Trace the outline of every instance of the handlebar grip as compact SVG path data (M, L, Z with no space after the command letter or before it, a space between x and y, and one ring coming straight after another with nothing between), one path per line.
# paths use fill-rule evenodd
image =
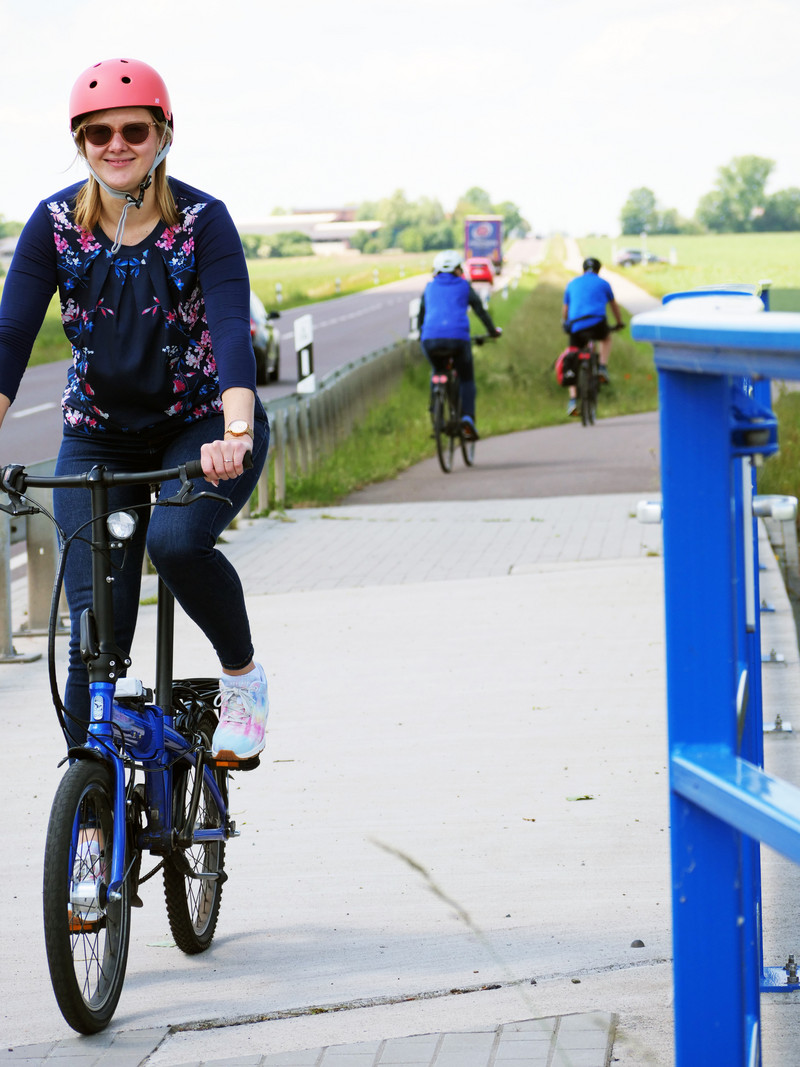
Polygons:
M188 461L185 465L187 476L192 479L196 478L203 477L202 460L197 459Z
M191 479L200 478L204 477L201 459L189 460L185 465L187 476ZM243 461L243 465L244 469L251 469L253 464L252 452L248 450L245 454Z

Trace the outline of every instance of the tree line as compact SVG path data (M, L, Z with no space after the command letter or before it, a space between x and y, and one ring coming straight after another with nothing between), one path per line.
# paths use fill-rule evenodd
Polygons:
M715 186L700 199L694 217L690 219L683 218L674 208L661 208L652 189L645 187L633 189L619 214L622 234L679 234L763 232L793 231L800 230L800 187L791 187L768 195L766 191L767 182L775 166L775 161L754 155L737 156L727 165L719 167Z
M391 196L375 201L363 201L354 208L356 221L378 221L383 224L377 232L361 231L350 237L350 246L366 254L380 253L388 249L399 249L406 252L423 252L463 246L464 216L471 214L495 214L503 217L505 234L525 235L531 229L516 204L508 200L494 203L486 190L475 186L461 196L452 212L446 213L439 200L425 197L410 201L403 190L397 190ZM312 254L312 246L309 237L297 230L273 235L242 235L247 257L275 257ZM273 215L287 215L283 208L275 208Z
M392 196L376 201L365 201L358 206L356 218L360 220L378 220L384 224L376 234L360 233L350 243L364 253L381 252L389 248L399 248L407 252L419 252L445 249L462 246L464 238L464 217L471 214L495 214L503 217L505 234L515 233L523 235L530 231L530 224L522 217L519 207L510 200L495 203L485 189L474 185L459 198L453 211L447 214L438 200L425 197L411 202L402 190L396 190Z

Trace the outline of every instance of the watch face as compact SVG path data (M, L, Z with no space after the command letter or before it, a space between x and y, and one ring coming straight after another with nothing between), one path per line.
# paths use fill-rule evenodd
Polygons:
M248 424L243 420L235 420L228 426L228 432L235 434L244 434L248 428Z

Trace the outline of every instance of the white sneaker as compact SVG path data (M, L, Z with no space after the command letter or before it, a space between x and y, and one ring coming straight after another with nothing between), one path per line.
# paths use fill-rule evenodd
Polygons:
M265 746L266 726L269 708L267 683L263 670L259 667L260 677L248 684L239 686L220 681L220 692L215 701L219 709L219 722L212 740L212 758L249 759L259 754Z

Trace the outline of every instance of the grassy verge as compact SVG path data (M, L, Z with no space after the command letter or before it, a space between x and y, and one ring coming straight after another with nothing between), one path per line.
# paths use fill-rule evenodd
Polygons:
M483 437L561 423L565 418L566 391L557 385L553 370L554 360L566 342L560 327L560 314L564 287L570 276L553 262L547 262L538 275L527 274L506 301L499 294L492 299L491 312L494 321L505 329L502 340L475 349L478 424ZM389 401L375 408L336 453L306 477L290 479L287 485L287 506L328 506L368 483L389 479L416 462L435 454L427 408L429 384L427 364L418 360L406 373L401 386ZM600 402L601 416L627 414L656 408L657 388L650 346L634 343L627 333L616 335L612 356L613 386L603 391ZM479 323L473 325L473 332L484 332Z

